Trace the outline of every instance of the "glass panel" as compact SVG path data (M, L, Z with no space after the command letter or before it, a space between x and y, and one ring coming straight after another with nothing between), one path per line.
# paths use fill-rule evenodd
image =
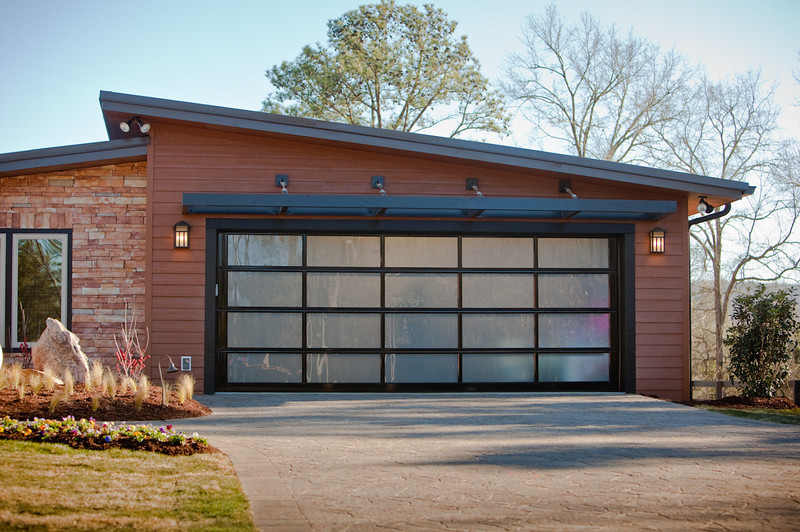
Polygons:
M302 237L296 235L232 234L227 236L228 250L228 265L235 266L302 266Z
M609 354L539 354L539 382L556 382L609 381Z
M463 382L534 382L534 360L532 354L462 354L462 372Z
M227 347L254 347L289 348L302 347L302 315L298 313L244 313L232 312L227 314Z
M309 347L318 348L380 348L380 314L315 313L308 313L307 318L307 342Z
M510 348L525 348L534 347L534 318L532 314L482 314L478 315L464 315L462 319L463 348L485 348L489 349Z
M609 276L605 274L578 274L550 275L541 274L539 278L538 288L539 292L539 308L556 308L560 307L573 308L604 308L609 307Z
M227 382L256 383L295 383L302 382L302 355L298 353L248 353L244 354L238 353L227 354Z
M358 267L380 267L380 237L340 236L307 236L307 262L309 266Z
M539 347L610 347L610 316L606 314L542 314L539 319Z
M381 278L379 273L307 273L307 303L309 307L380 307Z
M26 236L15 236L16 250L14 257L14 296L12 314L15 318L15 343L25 342L30 343L36 342L45 328L47 318L56 318L66 325L66 314L62 305L66 284L66 270L64 266L64 251L66 244L66 236L38 235L34 237Z
M307 362L308 383L379 383L381 379L381 364L380 355L374 354L309 354Z
M302 305L302 274L298 272L228 272L228 305L235 307L298 307Z
M416 308L445 308L458 306L458 278L456 274L386 274L385 283L385 303L387 307Z
M458 382L458 354L388 354L386 358L386 382L411 383L441 383Z
M534 267L533 258L533 239L527 238L462 238L462 265L466 268L530 268Z
M387 267L458 267L458 242L456 237L385 237L385 263Z
M607 268L609 264L609 250L608 239L600 238L539 238L538 243L538 267L543 268Z
M462 304L464 308L534 308L534 278L532 274L462 274Z
M392 349L417 349L458 348L458 324L457 315L453 314L386 314L386 347Z

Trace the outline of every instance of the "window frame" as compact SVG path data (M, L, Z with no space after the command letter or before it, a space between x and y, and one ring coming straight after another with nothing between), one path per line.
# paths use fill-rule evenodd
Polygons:
M16 302L19 296L18 291L18 244L21 240L32 239L60 239L62 243L61 290L61 314L59 318L66 328L71 328L72 302L72 249L73 245L72 230L46 229L0 229L0 323L2 327L0 334L0 342L6 352L20 352L20 341L17 337L17 326L19 318L19 314ZM29 348L35 345L37 339L28 339Z

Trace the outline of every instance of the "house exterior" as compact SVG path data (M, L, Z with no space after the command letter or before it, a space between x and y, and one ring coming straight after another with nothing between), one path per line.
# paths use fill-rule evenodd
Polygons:
M715 206L729 204L754 191L745 183L489 144L324 122L102 91L100 101L109 141L0 155L0 341L5 352L34 340L42 313L56 314L81 340L85 353L114 365L114 341L124 321L136 315L141 331L149 330L151 375L171 360L196 376L200 391L341 391L602 390L649 394L680 400L690 397L689 219L701 198ZM651 253L651 232L663 235ZM29 306L24 329L20 301Z

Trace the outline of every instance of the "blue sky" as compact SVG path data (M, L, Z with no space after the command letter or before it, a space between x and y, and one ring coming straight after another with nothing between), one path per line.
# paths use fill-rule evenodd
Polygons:
M304 44L325 41L326 22L365 2L356 0L262 0L145 0L129 1L0 0L0 153L107 140L98 102L99 90L105 90L237 108L257 110L270 88L263 73L271 66L296 56ZM800 68L798 57L800 46L800 2L793 0L638 0L557 0L561 14L572 20L588 9L606 23L612 23L687 55L693 61L704 63L713 76L724 76L753 67L780 83L776 99L784 109L783 123L788 135L800 137L800 109L789 105L793 99L800 99L800 88L792 81L791 72ZM528 14L541 14L550 1L526 0L441 0L432 2L459 23L458 32L464 34L490 80L499 77L507 53L519 49L520 28ZM527 145L522 134L506 142Z

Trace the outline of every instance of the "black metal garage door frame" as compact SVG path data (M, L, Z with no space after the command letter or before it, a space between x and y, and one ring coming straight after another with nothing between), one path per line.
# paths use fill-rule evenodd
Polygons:
M631 393L635 391L635 323L634 246L635 228L634 224L463 221L377 220L355 220L303 219L282 217L277 219L206 219L206 256L204 393L210 394L219 391L263 391L302 392L324 391L373 392L541 391L618 391ZM538 237L608 237L613 243L611 247L618 270L617 296L618 306L612 332L612 372L609 382L593 383L541 382L511 383L447 383L441 384L413 383L335 384L331 383L309 384L250 384L246 383L224 384L224 368L217 355L218 337L217 316L218 268L221 261L218 235L228 232L258 232L292 234L340 235L344 234L424 236L515 236Z

